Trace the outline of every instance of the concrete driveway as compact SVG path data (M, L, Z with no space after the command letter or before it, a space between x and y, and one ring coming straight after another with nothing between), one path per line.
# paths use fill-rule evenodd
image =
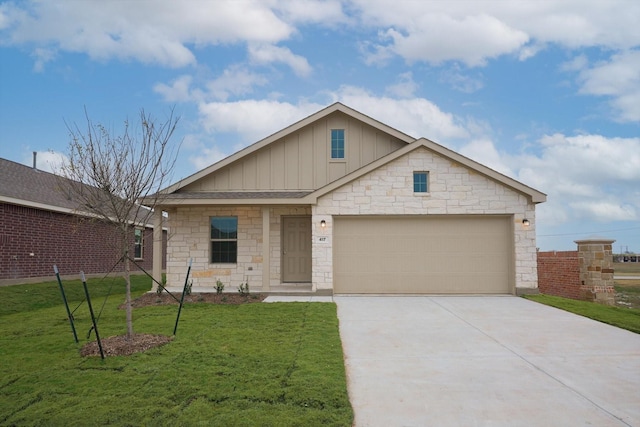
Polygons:
M640 335L520 298L509 296L333 296L337 305L348 380L349 396L355 410L355 426L640 426Z

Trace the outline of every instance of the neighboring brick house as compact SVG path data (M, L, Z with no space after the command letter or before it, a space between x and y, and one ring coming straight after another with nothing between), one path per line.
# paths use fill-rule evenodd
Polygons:
M484 293L491 294L531 292L538 288L535 235L535 204L546 201L546 195L429 140L413 138L338 102L296 123L165 189L162 209L169 212L172 237L168 245L167 279L170 286L182 286L190 258L194 292L212 287L218 278L233 288L248 279L252 289L266 291L282 289L330 293Z
M77 210L77 204L63 191L62 178L53 174L0 158L0 284L7 284L49 279L54 276L53 265L57 264L62 275L77 277L80 270L89 275L101 275L110 271L119 272L123 270L123 264L115 265L121 256L117 243L117 232L113 226L85 215ZM140 225L131 232L131 252L145 270L152 271L153 231L150 226ZM165 231L163 248L167 248ZM163 255L163 269L166 261Z

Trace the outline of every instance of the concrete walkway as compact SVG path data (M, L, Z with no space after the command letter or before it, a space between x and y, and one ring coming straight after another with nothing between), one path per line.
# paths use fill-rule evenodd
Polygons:
M413 297L387 296L333 296L338 308L350 399L355 410L355 426L640 426L640 335L520 298L508 296L466 297L427 296Z

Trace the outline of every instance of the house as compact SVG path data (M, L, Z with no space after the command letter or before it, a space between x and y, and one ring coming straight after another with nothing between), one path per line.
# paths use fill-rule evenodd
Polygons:
M117 264L121 254L118 248L117 233L113 226L97 220L78 209L78 203L64 189L64 178L38 169L35 164L31 167L0 158L0 284L8 284L52 280L54 275L53 264L58 265L61 274L76 277L81 270L89 276L123 271L123 263ZM153 229L151 225L139 224L132 231L131 250L137 263L146 270L151 271L153 255ZM166 231L163 245L166 249ZM137 270L134 265L131 270Z
M320 293L467 294L513 294L537 290L535 223L535 204L546 201L546 195L425 138L416 139L340 103L336 103L200 171L164 190L163 209L169 212L172 237L168 245L167 280L170 286L181 287L191 258L192 291L211 289L217 279L234 288L247 280L252 290L267 292L298 289Z

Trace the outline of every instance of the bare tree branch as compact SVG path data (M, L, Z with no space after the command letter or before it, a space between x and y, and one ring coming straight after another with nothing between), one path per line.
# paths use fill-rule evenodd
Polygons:
M131 336L133 332L131 316L129 254L131 228L138 224L148 224L154 209L160 204L162 195L160 191L171 179L179 148L170 143L179 121L172 108L166 120L160 122L142 109L134 128L126 119L121 134L115 134L103 125L92 122L85 107L85 117L84 130L76 124L67 125L69 133L68 160L61 168L62 177L69 178L63 182L69 197L77 202L77 209L118 227L127 283L126 307L127 311L127 335ZM145 199L145 206L139 203Z

